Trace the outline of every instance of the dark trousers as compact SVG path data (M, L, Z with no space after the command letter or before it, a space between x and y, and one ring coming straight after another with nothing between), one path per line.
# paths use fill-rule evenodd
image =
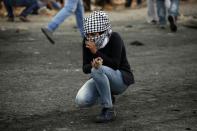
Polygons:
M110 4L111 2L111 0L96 0L96 4L102 6L104 6L106 4Z
M126 7L130 7L132 3L133 0L126 0L126 4L125 5ZM142 1L141 0L137 0L137 5L140 5Z
M84 4L85 11L90 11L91 9L91 0L83 0Z
M25 17L31 13L32 13L34 9L38 9L38 4L36 0L16 0L18 1L12 0L3 0L5 6L8 13L8 17L14 17L13 10L13 6L20 6L24 7L22 6L26 7L22 12L20 15L20 16L24 16Z

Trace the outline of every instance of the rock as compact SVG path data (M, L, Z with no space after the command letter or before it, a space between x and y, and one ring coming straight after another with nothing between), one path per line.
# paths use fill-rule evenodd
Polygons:
M131 42L130 45L141 46L145 45L144 44L138 41L133 41L135 42Z
M28 28L26 27L17 27L16 29L16 33L25 32L23 31L28 31Z
M127 25L124 27L128 28L132 28L134 26L130 25Z
M185 128L185 130L191 130L191 128Z
M186 27L193 28L197 28L197 20L196 16L187 16L181 15L180 18L181 24Z
M187 21L183 24L183 25L190 28L194 28L197 29L197 19L192 19Z

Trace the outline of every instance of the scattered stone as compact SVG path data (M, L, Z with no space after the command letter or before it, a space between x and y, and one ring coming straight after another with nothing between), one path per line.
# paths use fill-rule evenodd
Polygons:
M28 38L20 38L17 40L24 42L31 42L35 41L35 39L30 37L26 37Z
M185 130L191 130L191 128L185 128Z
M1 27L0 29L1 31L5 31L6 30L5 27Z
M183 24L185 27L197 29L197 19L195 20L194 18L193 20L189 20L185 23Z
M186 27L191 28L197 29L197 20L196 16L187 16L181 15L181 17L180 17L182 25Z
M170 111L175 111L178 112L182 110L177 109L173 109Z
M81 70L79 69L75 69L76 72L79 72Z
M41 53L37 51L33 53L35 54L36 55L40 54Z
M134 26L130 25L127 25L124 27L128 28L132 28Z
M131 42L130 45L139 46L143 46L144 44L143 43L138 41L133 41L135 42Z
M138 115L134 115L132 116L136 118L137 116Z
M28 31L28 28L24 27L17 27L16 29L16 33L25 32L23 31Z
M191 17L195 18L193 19L197 19L197 15Z

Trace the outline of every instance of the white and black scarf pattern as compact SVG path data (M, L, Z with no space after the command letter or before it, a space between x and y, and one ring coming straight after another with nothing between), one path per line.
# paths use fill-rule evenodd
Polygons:
M86 38L87 36L88 32L89 33L104 32L100 35L92 38L92 39L95 43L97 47L97 49L100 49L105 47L109 41L112 31L109 19L107 14L103 11L94 11L94 12L90 14L87 18L84 19L84 31Z

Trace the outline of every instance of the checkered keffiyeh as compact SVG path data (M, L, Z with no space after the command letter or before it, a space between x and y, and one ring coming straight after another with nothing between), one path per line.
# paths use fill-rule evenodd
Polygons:
M89 17L84 18L84 31L85 35L89 33L102 32L110 28L111 28L110 22L107 14L103 11L95 11L88 16Z

